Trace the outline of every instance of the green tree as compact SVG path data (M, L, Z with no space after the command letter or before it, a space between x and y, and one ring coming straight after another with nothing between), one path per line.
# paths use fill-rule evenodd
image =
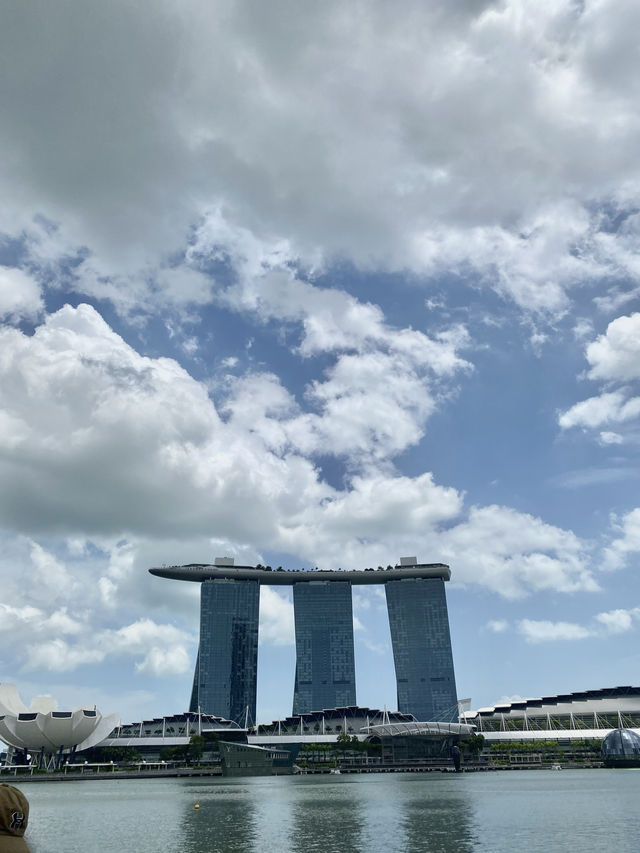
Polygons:
M472 756L477 759L479 755L482 751L485 745L485 738L481 733L471 735L466 738L459 741L459 746L463 752Z
M205 738L200 735L193 735L190 739L188 750L188 756L190 760L197 762L201 760L205 745Z
M188 758L189 745L179 745L177 746L173 746L163 747L160 751L160 758L165 761L180 762L186 762Z
M342 751L350 748L351 744L351 737L347 734L345 732L341 732L337 738L337 748Z

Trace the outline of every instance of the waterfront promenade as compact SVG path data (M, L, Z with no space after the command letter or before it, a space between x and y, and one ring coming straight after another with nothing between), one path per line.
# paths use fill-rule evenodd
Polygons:
M114 764L79 765L52 772L43 772L34 767L0 767L0 780L14 784L38 782L66 782L168 779L213 778L222 776L221 766L164 766L143 763L133 766L121 766ZM290 774L282 768L276 769L273 775L306 775L313 776L334 774L338 769L341 775L366 774L417 774L455 772L450 760L438 761L427 762L409 762L392 764L352 765L343 763L319 765L296 766L294 774ZM604 769L604 761L595 759L588 762L565 761L559 764L552 762L543 762L535 760L514 762L467 761L461 768L462 773L473 773L527 770L543 771L555 766L564 769Z

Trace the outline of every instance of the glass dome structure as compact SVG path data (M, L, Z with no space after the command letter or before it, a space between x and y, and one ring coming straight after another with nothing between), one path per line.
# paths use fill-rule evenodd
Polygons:
M640 766L640 736L630 729L613 729L604 739L602 743L602 751L606 765L631 766L636 765Z

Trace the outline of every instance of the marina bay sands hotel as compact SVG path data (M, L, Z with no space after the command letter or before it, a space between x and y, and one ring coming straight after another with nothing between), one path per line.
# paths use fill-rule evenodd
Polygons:
M296 664L292 715L356 705L352 596L352 585L383 584L385 589L397 685L398 712L413 714L420 722L453 717L457 699L444 582L450 579L450 568L444 564L419 564L412 558L403 558L393 569L288 571L234 565L233 558L216 558L215 564L197 564L149 569L151 574L165 578L201 583L200 642L189 709L238 721L244 719L246 708L255 722L256 715L259 603L259 585L292 586L295 622Z

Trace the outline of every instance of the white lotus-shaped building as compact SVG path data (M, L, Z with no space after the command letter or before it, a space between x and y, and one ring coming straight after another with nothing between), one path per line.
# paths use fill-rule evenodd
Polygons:
M111 714L104 716L94 708L81 707L71 711L58 711L56 701L50 697L35 697L28 709L20 698L14 684L0 684L0 740L8 745L34 753L38 752L49 755L74 749L80 751L94 746L104 739L120 722L119 714Z

